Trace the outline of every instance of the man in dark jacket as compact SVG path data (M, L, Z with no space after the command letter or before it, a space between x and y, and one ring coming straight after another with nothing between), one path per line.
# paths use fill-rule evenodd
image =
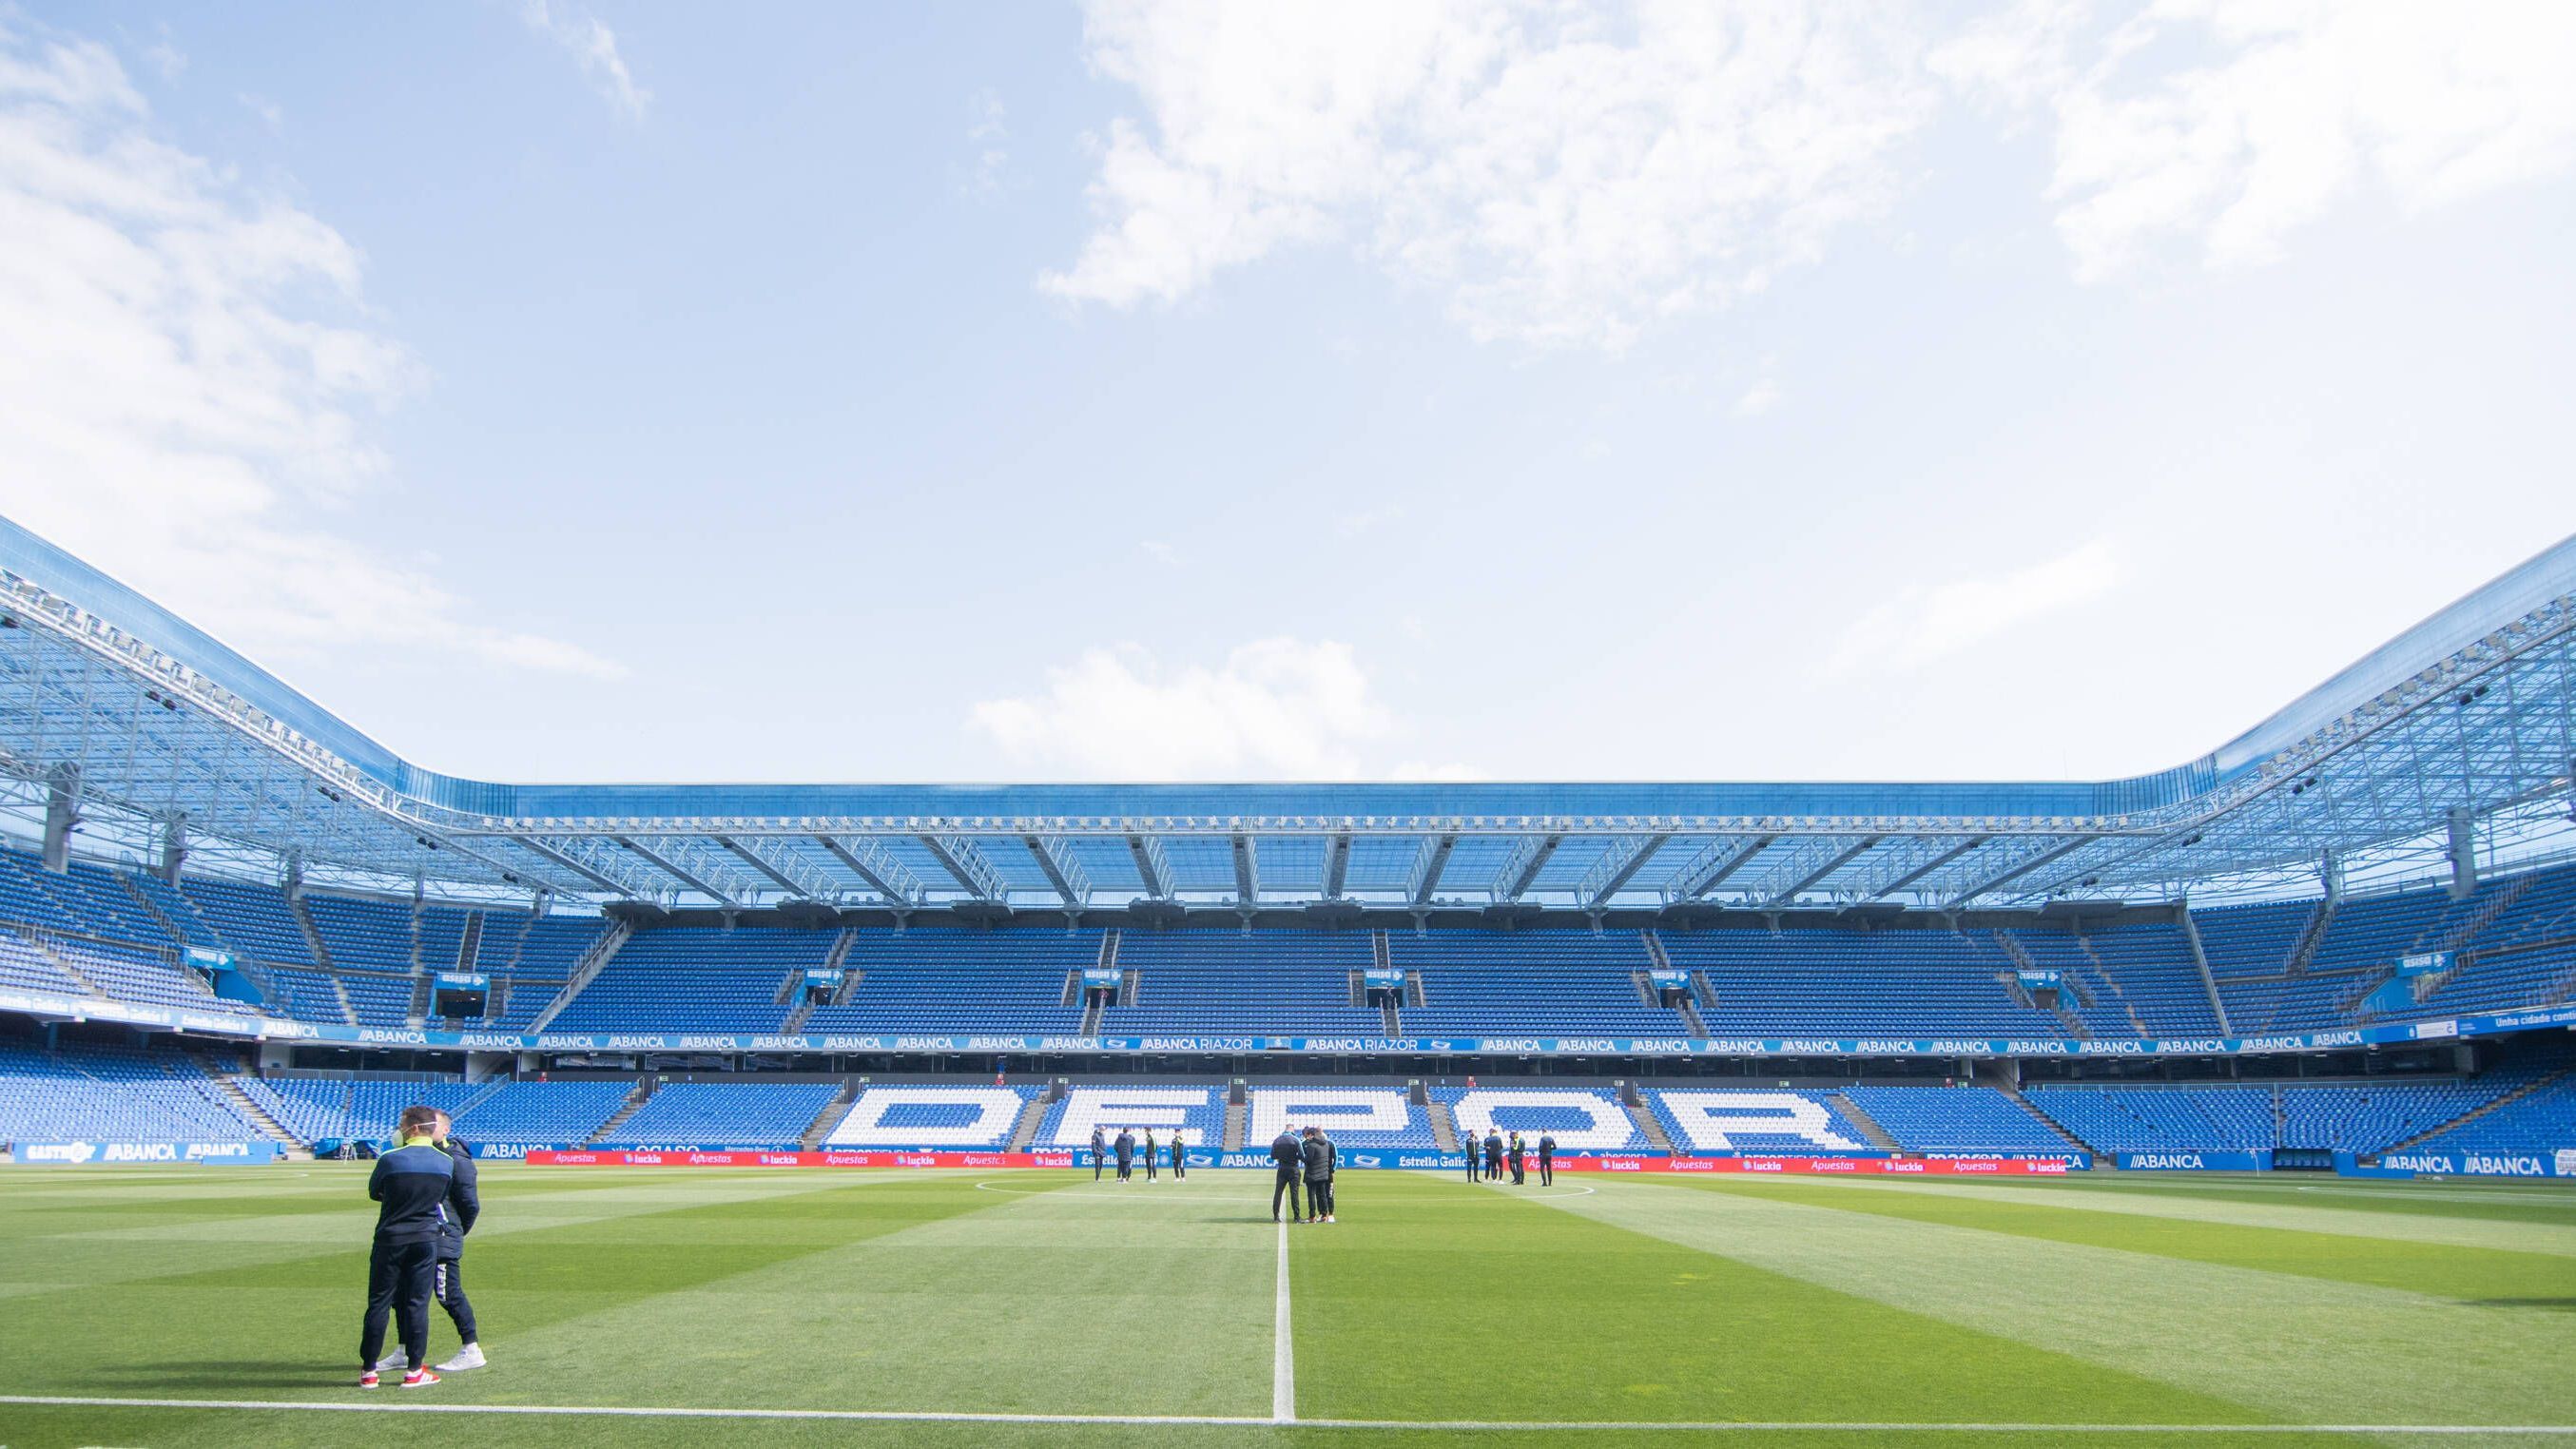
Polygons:
M1537 1147L1540 1176L1542 1185L1552 1185L1553 1159L1557 1144L1551 1132L1543 1132Z
M1280 1205L1283 1193L1286 1199L1289 1222L1300 1221L1299 1192L1303 1160L1300 1141L1294 1132L1284 1127L1269 1147L1274 1165L1273 1221L1280 1221Z
M1463 1154L1465 1158L1467 1179L1471 1183L1480 1180L1481 1151L1479 1143L1471 1135L1462 1140Z
M1090 1149L1094 1157L1095 1173L1095 1182L1099 1181L1107 1164L1109 1155L1107 1142L1103 1129L1095 1124L1090 1139Z
M1176 1180L1186 1179L1186 1165L1184 1157L1183 1130L1177 1127L1172 1132L1169 1145L1170 1163Z
M1484 1142L1485 1174L1488 1180L1499 1179L1503 1171L1504 1144L1499 1130L1490 1128Z
M1124 1182L1130 1181L1132 1176L1132 1162L1136 1144L1132 1130L1123 1128L1115 1140L1115 1152L1117 1167L1117 1180Z
M1334 1179L1337 1162L1337 1148L1318 1126L1309 1126L1305 1131L1301 1154L1306 1191L1309 1223L1334 1221Z
M1512 1181L1516 1185L1525 1185L1525 1149L1523 1136L1516 1130L1511 1134L1508 1149L1508 1159Z
M1142 1159L1148 1182L1158 1181L1157 1141L1152 1130L1149 1126L1145 1131L1142 1142Z
M461 1283L461 1257L465 1235L471 1231L479 1217L478 1170L469 1147L454 1136L452 1119L441 1111L436 1124L436 1144L451 1158L452 1170L442 1234L438 1242L433 1273L433 1296L449 1317L463 1342L459 1353L436 1367L440 1373L469 1370L487 1366L480 1346L475 1315ZM389 1355L377 1361L379 1371L399 1365L400 1355Z
M398 1121L398 1147L379 1156L369 1179L369 1197L381 1205L370 1257L366 1310L362 1327L360 1388L375 1389L379 1384L377 1364L383 1350L389 1318L396 1320L405 1353L404 1388L425 1387L439 1382L438 1375L425 1367L429 1302L433 1292L437 1245L444 1230L454 1161L434 1143L438 1110L425 1106L406 1107Z

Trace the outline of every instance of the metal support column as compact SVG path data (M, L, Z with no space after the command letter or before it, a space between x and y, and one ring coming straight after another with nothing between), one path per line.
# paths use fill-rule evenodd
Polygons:
M82 771L79 763L63 762L47 772L48 791L41 849L41 862L44 869L58 873L67 871L70 835L81 819L78 808Z

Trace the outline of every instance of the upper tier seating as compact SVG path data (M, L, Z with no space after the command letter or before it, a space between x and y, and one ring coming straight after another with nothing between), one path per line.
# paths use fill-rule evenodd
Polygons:
M1715 1005L1700 1008L1712 1036L1798 1035L2063 1037L2066 1029L2052 1014L2016 1003L2003 980L2015 970L2015 962L1989 937L1926 927L1867 931L1831 929L1713 931L1693 934L1659 933L1675 967L1704 972L1715 992Z
M1070 1035L1080 1030L1083 1007L1064 1004L1068 973L1098 964L1102 933L1094 928L1072 932L1048 928L982 931L939 925L917 925L903 933L874 928L858 930L843 966L862 975L846 1003L815 1008L804 1024L808 1033L958 1034L987 1033Z
M567 1032L657 1031L674 1028L713 1032L762 1033L777 1031L792 1008L779 1000L790 973L823 965L833 946L835 931L786 928L677 927L640 932L625 943L605 969L552 1021L550 1029Z
M1688 1028L1678 1012L1642 1000L1635 978L1653 966L1637 933L1550 929L1529 931L1443 930L1425 935L1396 931L1387 936L1392 966L1418 974L1423 1005L1404 1007L1400 1015L1407 1034L1685 1036Z
M1136 1005L1106 1008L1101 1029L1110 1034L1199 1034L1267 1033L1305 1035L1383 1034L1383 1018L1377 1009L1351 1006L1351 975L1374 964L1371 940L1365 933L1331 933L1284 929L1247 936L1238 930L1201 928L1166 932L1122 932L1116 964L1136 973Z
M456 1118L456 1133L469 1142L515 1145L566 1145L583 1143L625 1104L635 1084L622 1080L507 1081Z

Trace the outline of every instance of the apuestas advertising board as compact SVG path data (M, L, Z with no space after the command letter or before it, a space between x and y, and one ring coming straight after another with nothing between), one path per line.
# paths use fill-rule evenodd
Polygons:
M2124 1170L2180 1171L2268 1171L2272 1165L2272 1151L2229 1151L2192 1150L2186 1151L2123 1152L2116 1155L2117 1165Z
M268 1142L104 1141L73 1140L49 1142L18 1142L11 1145L11 1160L21 1165L240 1164L273 1161L278 1155L277 1145Z
M2408 1178L2431 1176L2524 1179L2576 1178L2576 1146L2542 1152L2415 1150L2387 1153L2365 1159L2346 1151L2333 1154L2337 1174L2357 1177Z
M537 1166L650 1166L932 1168L1068 1168L1087 1165L1087 1153L816 1151L668 1151L592 1149L568 1150L531 1149L524 1161ZM1555 1170L1625 1173L1797 1173L1904 1176L2063 1176L2073 1168L2065 1159L1901 1159L1784 1157L1690 1158L1622 1156L1556 1159ZM1345 1166L1463 1170L1466 1159L1458 1154L1391 1152L1345 1154ZM1268 1166L1266 1155L1222 1153L1221 1166Z

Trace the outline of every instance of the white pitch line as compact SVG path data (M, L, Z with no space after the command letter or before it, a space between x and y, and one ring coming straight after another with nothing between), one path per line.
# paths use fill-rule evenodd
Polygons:
M1295 1422L1294 1360L1291 1315L1287 1221L1281 1220L1277 1226L1276 1280L1274 1310L1274 1376L1271 1420L1277 1423Z
M458 1404L411 1400L295 1401L0 1395L0 1403L26 1406L535 1416L984 1423L1269 1428L1276 1420L1244 1416L1110 1415L937 1411ZM1836 1421L1418 1421L1367 1419L1309 1419L1297 1421L1302 1427L1370 1431L1412 1431L1777 1433L1781 1432L2091 1434L2255 1434L2576 1436L2576 1425L2284 1424L2156 1424Z

